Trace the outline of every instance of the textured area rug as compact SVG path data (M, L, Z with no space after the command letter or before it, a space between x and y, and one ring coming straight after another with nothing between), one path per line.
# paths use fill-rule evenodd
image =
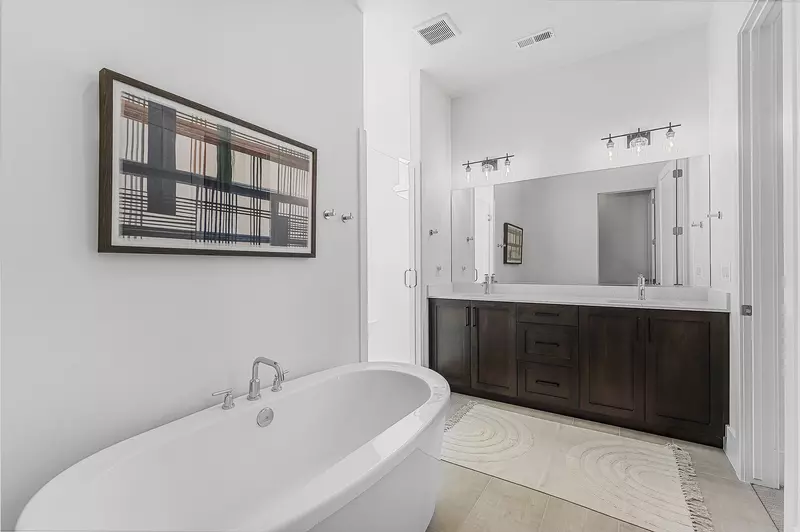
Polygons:
M783 522L784 514L784 494L783 490L773 489L757 485L753 485L754 490L765 508L776 527L781 532L784 530Z
M688 453L673 445L658 445L518 414L469 401L446 422L442 456L444 460L546 493L655 532L714 532L713 525L694 477L694 471Z

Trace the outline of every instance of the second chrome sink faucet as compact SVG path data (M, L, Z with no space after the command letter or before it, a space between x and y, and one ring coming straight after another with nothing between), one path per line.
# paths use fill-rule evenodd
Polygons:
M497 283L494 272L491 277L487 272L484 278L484 282L480 284L484 285L484 294L487 295L491 294L491 285Z
M646 299L646 280L644 274L639 274L637 280L638 300L643 301Z
M285 376L289 372L283 370L279 363L270 359L263 357L259 357L254 360L252 367L252 374L249 386L248 400L253 401L261 399L259 373L259 365L264 364L270 366L275 370L276 374L271 391L276 392L281 391Z

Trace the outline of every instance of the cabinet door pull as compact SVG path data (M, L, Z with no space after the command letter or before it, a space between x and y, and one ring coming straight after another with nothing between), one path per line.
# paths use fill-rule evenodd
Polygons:
M652 341L652 321L649 317L648 319L647 330L647 336L648 336L647 340L650 344Z
M560 383L555 382L551 381L541 380L536 380L535 383L543 386L554 387L560 387Z
M561 345L557 342L539 341L534 341L534 345L542 345L549 346L558 347Z
M535 316L546 317L558 317L559 313L550 312L538 311L534 313Z
M641 328L641 318L639 317L637 317L636 330L636 339L638 342L641 338L640 330Z
M477 307L473 307L473 321L472 325L473 327L477 327L478 321L478 309Z
M466 327L469 327L470 325L470 308L468 305L466 308L465 306L466 314Z

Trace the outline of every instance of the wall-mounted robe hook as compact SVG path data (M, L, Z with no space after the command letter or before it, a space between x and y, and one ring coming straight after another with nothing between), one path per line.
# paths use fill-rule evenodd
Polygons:
M343 214L341 217L343 223L345 223L348 221L352 220L354 217L352 213L347 213L349 214Z
M323 212L323 216L325 219L329 219L335 216L337 214L336 213L335 209L328 209L330 210L326 210Z
M437 229L430 229L429 232L429 236L433 236L434 235L439 234L439 230Z

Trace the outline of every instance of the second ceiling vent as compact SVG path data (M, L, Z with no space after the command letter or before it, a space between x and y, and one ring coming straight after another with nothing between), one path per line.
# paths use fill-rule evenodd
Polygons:
M427 43L432 46L453 38L461 34L461 32L453 22L450 16L445 13L422 23L414 28Z
M544 30L517 40L515 43L515 47L518 49L523 49L545 41L554 38L554 32L552 28L549 28Z

